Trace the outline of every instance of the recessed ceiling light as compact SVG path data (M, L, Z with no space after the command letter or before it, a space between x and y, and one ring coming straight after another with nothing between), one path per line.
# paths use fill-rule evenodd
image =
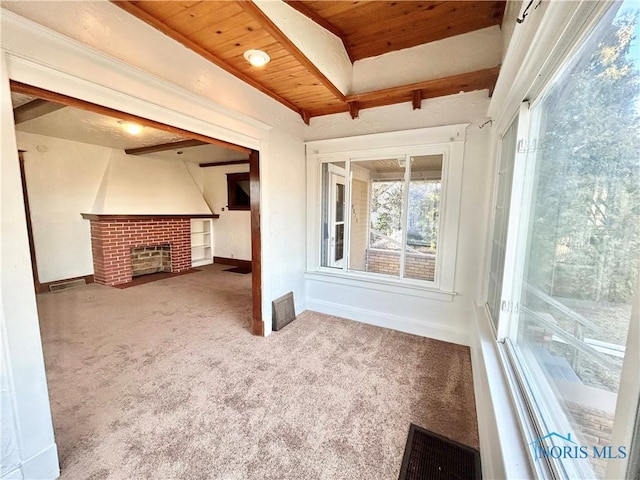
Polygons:
M247 50L244 54L244 58L252 65L257 67L261 67L265 65L270 61L270 57L266 52L259 50Z
M119 121L118 120L118 124L128 133L132 135L137 135L141 133L144 127L143 126L133 122Z

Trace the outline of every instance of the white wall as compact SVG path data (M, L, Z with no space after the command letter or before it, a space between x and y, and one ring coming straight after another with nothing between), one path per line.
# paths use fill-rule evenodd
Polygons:
M89 221L83 219L80 214L91 212L100 186L108 166L112 149L21 132L16 132L18 147L24 151L25 168L39 280L43 283L93 274L93 268Z
M232 165L202 168L203 172L203 192L205 200L213 212L221 216L213 221L213 230L214 256L245 260L251 260L251 224L250 211L229 210L227 206L228 202L227 189L227 173L249 172L249 164L244 165Z
M19 448L18 435L15 420L15 407L12 395L13 387L12 380L9 375L7 352L7 346L5 343L6 335L4 331L5 325L4 311L0 310L0 345L0 426L2 442L0 442L0 478L4 477L5 473L17 470L20 466L21 458ZM0 308L2 308L2 299L0 296Z
M381 324L458 343L470 344L475 327L473 321L473 303L477 297L478 284L482 282L482 275L484 256L484 240L487 227L485 220L488 216L493 162L490 155L491 132L489 128L479 129L486 119L485 115L489 101L486 90L424 101L421 110L412 110L410 103L361 111L359 119L353 120L346 114L314 118L307 132L308 139L336 138L363 134L456 124L468 122L464 159L458 241L455 272L455 297L449 302L417 296L397 301L384 292L364 292L360 295L342 295L335 286L323 282L309 281L307 287L309 304L323 305L328 313L339 313L341 308L344 315L359 320L369 321L374 317ZM419 318L422 326L403 321ZM362 302L362 295L370 295L371 301Z
M305 309L305 290L304 275L306 256L306 206L305 155L304 144L298 140L294 133L283 129L275 129L270 132L269 147L270 156L268 161L261 162L262 216L262 243L263 259L270 259L269 266L271 273L266 284L263 277L263 296L271 306L271 301L290 291L294 293L296 312L300 312ZM269 312L269 331L270 327L271 312Z
M120 150L23 132L16 132L18 147L25 151L25 173L31 213L39 281L43 283L93 274L93 267L89 221L82 218L80 213L129 214L206 214L211 213L184 162L157 158L126 155Z
M5 58L0 58L0 122L2 137L0 144L0 306L2 310L0 317L0 347L6 362L6 372L3 379L3 398L11 397L10 411L3 405L0 443L10 448L2 451L0 474L1 478L26 478L53 479L59 475L57 449L54 440L34 291L23 201L16 141L13 132L13 118L7 67Z

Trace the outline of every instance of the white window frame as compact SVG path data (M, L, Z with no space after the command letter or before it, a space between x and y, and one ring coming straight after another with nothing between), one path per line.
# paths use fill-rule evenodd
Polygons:
M489 307L489 295L490 285L492 281L491 276L493 272L492 261L493 263L493 251L495 238L494 234L497 214L497 206L499 199L499 188L509 189L509 203L511 202L512 194L512 187L514 179L515 160L515 156L517 152L517 142L518 138L517 125L521 122L517 114L512 121L506 127L504 132L500 132L497 151L495 156L496 160L494 168L493 193L491 202L492 210L491 221L489 227L490 235L488 241L488 249L485 267L487 274L487 279L483 286L483 298L485 299L484 306L487 316L491 321L491 326L494 336L498 339L498 322L502 308L502 296L503 278L501 278L499 283L501 294L495 314L495 318ZM514 157L511 166L512 171L511 178L511 184L501 187L501 173L504 164L503 160L504 156L512 152L505 152L505 138L511 128L515 123L516 127L513 155ZM507 237L509 226L509 217L507 220L503 251L506 253ZM503 277L505 265L503 264ZM498 284L498 280L493 283Z
M518 127L517 142L526 139L529 133L529 106L526 101L530 99L532 107L542 99L561 70L580 47L595 25L607 14L612 1L592 2L582 0L578 2L550 2L542 4L543 8L534 25L527 32L526 28L514 44L521 52L511 55L509 51L503 66L500 81L504 84L498 86L488 113L494 120L494 126L499 134L505 133L518 109L518 103L522 101L518 115L527 128ZM524 447L545 425L543 417L550 418L554 416L550 409L544 407L541 412L536 412L532 404L532 398L523 393L528 389L526 382L527 375L537 376L537 372L525 372L515 359L510 344L504 341L512 329L518 327L510 318L510 312L501 312L496 337L503 370L520 427ZM636 367L625 360L618 395L613 436L617 443L627 442L631 435L631 428L637 409L640 384ZM526 455L536 478L557 478L558 474L578 479L583 472L573 470L570 464L559 464L558 460L533 462L528 450ZM509 227L505 263L502 298L509 298L503 287L513 283L506 280L519 268L517 247L508 239L515 236L514 227ZM511 205L519 205L524 193L531 190L522 182L527 182L525 158L515 159L520 165L519 172L514 169L513 186ZM630 362L638 358L640 343L637 332L634 328L633 319L638 317L638 307L633 313L627 348ZM617 478L624 474L627 461L609 462L607 469L607 478ZM557 417L553 420L559 424L566 420ZM527 155L525 148L515 155ZM518 216L527 217L528 213L519 211ZM485 284L483 299L487 299L487 289ZM487 262L485 276L490 271ZM635 302L640 294L639 284ZM528 51L523 45L533 46ZM550 391L547 398L554 398Z
M329 198L328 213L330 230L327 232L330 236L334 234L336 226L339 222L336 219L336 205L337 185L343 185L344 206L343 219L341 223L343 224L343 248L342 257L339 261L335 259L336 248L337 243L331 242L328 248L328 262L336 265L329 265L332 267L338 267L345 264L348 257L347 246L347 222L346 218L349 211L349 206L347 198L348 189L347 188L347 181L346 168L342 168L332 164L328 164L329 190L328 196ZM338 180L340 177L342 181ZM334 190L334 183L336 188Z
M436 299L451 301L455 293L455 271L458 237L465 141L467 123L447 126L307 142L307 275L320 276L327 282L332 277L351 284L366 287L375 284L385 284L402 290L421 291ZM419 156L427 154L443 154L439 233L434 282L405 278L396 278L381 274L348 270L348 262L340 269L321 266L322 164L332 162L344 162L349 173L351 161ZM351 212L351 184L346 182L347 212ZM350 237L350 221L345 230L345 239ZM350 245L346 245L345 252L348 259ZM404 203L406 208L407 195L405 191ZM407 174L411 170L405 169L405 182Z

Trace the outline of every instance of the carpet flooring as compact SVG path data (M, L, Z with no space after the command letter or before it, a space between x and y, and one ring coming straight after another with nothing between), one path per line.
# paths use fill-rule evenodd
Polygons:
M94 284L57 293L37 296L55 432L63 479L397 479L410 422L477 449L478 438L469 348L306 311L292 324L264 339L249 333L251 276L223 274L224 266L211 265L193 274L170 278L122 290Z

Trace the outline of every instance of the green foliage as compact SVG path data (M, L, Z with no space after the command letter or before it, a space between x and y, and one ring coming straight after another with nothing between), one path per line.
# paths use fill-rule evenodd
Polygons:
M408 244L419 249L434 253L437 247L440 197L441 186L439 182L417 181L412 181L409 190L409 197L407 234Z
M411 181L409 188L409 195L407 225L407 240L409 245L434 253L437 245L439 215L440 195L441 187L439 182L423 181ZM404 190L404 181L377 181L372 183L371 225L375 231L402 242L401 234L402 210Z
M395 181L390 181L386 182L373 182L372 186L373 190L371 210L372 214L372 219L371 223L374 229L382 234L393 238L401 229L401 218L403 199L403 182Z
M619 16L602 37L588 61L575 65L571 72L540 106L543 111L541 122L541 142L538 146L536 201L533 227L531 232L529 282L553 294L557 264L562 264L564 273L572 265L583 273L585 265L593 268L590 280L581 278L572 285L573 297L626 303L631 299L638 274L640 238L640 73L629 54L634 42L633 32L639 20L638 12Z

